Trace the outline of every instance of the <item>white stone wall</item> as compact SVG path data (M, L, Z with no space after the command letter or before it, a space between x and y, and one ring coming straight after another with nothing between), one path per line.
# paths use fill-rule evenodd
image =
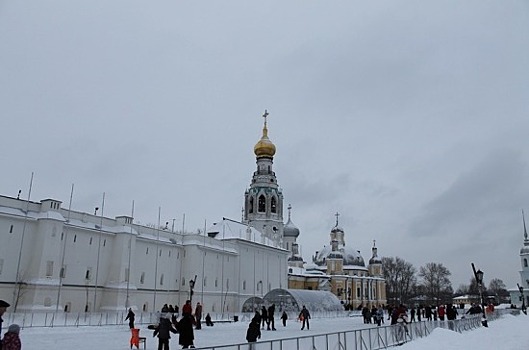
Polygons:
M30 310L54 311L67 309L73 311L125 310L129 306L134 309L147 311L160 310L163 304L182 305L189 296L189 280L197 276L193 299L193 305L198 301L204 302L204 312L236 312L240 310L245 300L254 295L264 295L271 289L287 286L287 252L282 249L240 239L221 240L196 234L180 234L138 225L127 225L122 221L79 212L69 212L58 207L49 209L50 200L39 203L29 203L29 212L25 214L28 202L0 196L0 298L17 304L17 311ZM17 268L19 273L20 288L15 287ZM64 278L60 278L61 264L65 269ZM130 253L130 276L127 281ZM22 231L25 239L21 245Z

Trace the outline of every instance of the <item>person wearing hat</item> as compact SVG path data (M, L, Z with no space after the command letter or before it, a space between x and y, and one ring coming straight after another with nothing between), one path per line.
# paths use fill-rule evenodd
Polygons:
M19 335L20 330L20 326L17 324L12 324L8 327L8 331L4 336L1 343L2 343L2 349L7 350L21 350L21 343Z
M2 349L2 343L1 339L2 329L2 325L3 321L2 317L6 310L10 305L11 304L9 304L3 300L0 300L0 350Z

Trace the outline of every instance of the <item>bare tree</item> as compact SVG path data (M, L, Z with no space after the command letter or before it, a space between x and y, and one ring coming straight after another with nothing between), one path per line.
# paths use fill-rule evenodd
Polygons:
M424 266L420 267L419 273L419 277L421 277L426 295L438 304L446 300L451 301L451 298L453 291L449 277L451 274L449 270L440 263L428 263Z
M507 291L505 283L500 279L496 278L494 278L490 281L488 291L494 295L497 302L501 302L502 300L503 299L508 297L509 296L509 292Z
M413 295L413 290L415 290L416 283L416 279L415 275L416 271L412 264L398 257L393 258L391 257L383 257L382 262L384 277L386 281L386 289L388 301L392 300L401 303L406 303Z
M461 283L455 293L456 295L460 296L469 294L469 290L470 286L468 285L462 284Z

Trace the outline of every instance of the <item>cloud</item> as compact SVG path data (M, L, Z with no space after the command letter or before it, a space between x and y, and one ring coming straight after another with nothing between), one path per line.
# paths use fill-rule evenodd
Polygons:
M529 189L527 181L527 165L520 152L509 150L498 150L489 154L470 169L460 174L456 180L441 193L423 206L420 213L410 224L410 235L417 237L471 237L476 238L485 236L484 232L493 231L502 225L502 218L510 212L519 210L529 194Z

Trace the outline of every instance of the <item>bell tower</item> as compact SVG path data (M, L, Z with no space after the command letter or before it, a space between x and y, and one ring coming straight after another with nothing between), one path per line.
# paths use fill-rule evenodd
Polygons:
M261 137L254 147L254 153L256 157L257 170L254 172L249 189L246 190L245 195L243 222L257 229L266 237L272 240L278 245L280 245L283 237L283 194L277 183L277 179L273 170L273 160L276 150L275 146L268 137L267 121L268 113L265 109L263 116L264 120L264 124Z

